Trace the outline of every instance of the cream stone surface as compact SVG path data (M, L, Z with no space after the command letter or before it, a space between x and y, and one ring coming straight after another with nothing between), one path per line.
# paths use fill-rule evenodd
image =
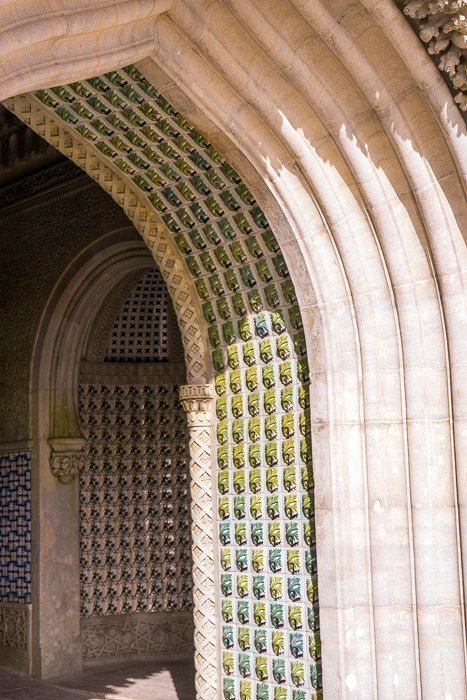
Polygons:
M5 102L19 93L87 77L140 60L139 68L236 166L261 203L275 199L270 218L297 289L305 323L312 376L311 396L324 691L326 699L463 700L467 697L465 646L465 595L467 516L464 503L467 478L465 399L467 231L467 145L465 124L450 92L401 12L391 0L339 0L335 2L261 0L142 2L131 0L98 7L91 3L25 2L14 0L0 10L3 52L0 59L0 93ZM463 21L442 30L456 48L465 35ZM407 13L421 13L428 3L409 3Z

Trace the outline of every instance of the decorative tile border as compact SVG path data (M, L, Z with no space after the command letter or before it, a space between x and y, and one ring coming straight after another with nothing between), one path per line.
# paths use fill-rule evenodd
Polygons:
M31 487L30 460L30 452L10 452L6 454L0 454L0 602L20 602L29 603L31 594L31 510L30 491Z

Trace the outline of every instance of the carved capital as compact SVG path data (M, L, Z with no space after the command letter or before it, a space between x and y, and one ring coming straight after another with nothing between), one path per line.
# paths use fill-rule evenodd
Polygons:
M188 425L208 425L211 419L210 414L210 408L213 397L213 389L212 385L196 385L186 385L179 387L179 393L180 401L187 414Z
M58 438L49 440L49 444L51 447L51 453L50 466L52 474L62 483L69 484L77 476L83 465L84 458L83 449L86 442L83 438Z

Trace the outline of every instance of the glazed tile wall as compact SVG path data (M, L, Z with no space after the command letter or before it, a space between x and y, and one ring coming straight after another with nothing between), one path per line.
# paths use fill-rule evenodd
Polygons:
M301 314L285 261L265 216L241 178L215 148L180 115L132 65L120 71L49 90L38 91L35 96L94 147L110 165L128 177L160 215L180 251L200 299L207 327L215 376L217 427L216 463L219 564L222 615L221 630L222 690L225 700L302 700L321 693L320 651L310 434L308 370Z
M0 602L17 603L29 603L31 594L31 508L30 493L31 485L30 456L27 452L0 454Z
M143 276L134 289L128 296L116 319L110 334L105 354L105 362L126 362L167 361L169 357L168 337L169 333L168 304L168 291L164 281L158 269L153 269Z
M80 476L80 517L81 613L83 617L124 613L191 610L192 606L191 554L188 447L186 416L178 400L178 387L80 385L80 417L87 442L85 464Z

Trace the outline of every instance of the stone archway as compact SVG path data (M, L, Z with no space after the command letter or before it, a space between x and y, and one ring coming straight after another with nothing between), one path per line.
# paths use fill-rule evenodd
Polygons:
M142 137L157 143L158 150L175 163L184 180L164 158L149 173L156 189L139 173L120 185L113 163L106 167L107 148L101 147L87 157L75 132L54 122L40 104L49 102L44 90L31 103L32 126L45 125L45 135L63 145L70 156L85 162L89 173L111 191L150 244L171 292L185 343L188 373L198 372L199 360L186 318L191 319L193 306L180 312L180 299L186 300L185 289L200 300L215 372L217 459L211 465L210 414L206 407L212 395L211 387L193 383L183 388L182 400L188 411L192 450L192 495L196 663L198 697L215 697L219 691L217 677L222 657L224 696L231 698L252 693L253 649L253 616L257 627L268 624L268 634L254 635L263 665L255 670L259 694L277 693L286 682L299 698L308 686L320 694L321 680L319 657L315 538L314 534L308 386L309 379L303 323L289 271L267 219L239 175L206 140L160 95L156 103L166 114L158 126L169 138L160 137L143 121L139 138L143 156L157 163L159 155ZM132 65L121 72L86 83L106 93L116 84L138 102L143 92L154 98L155 91ZM231 624L224 627L222 656L217 653L220 624L215 588L222 586L222 620ZM228 524L213 528L213 476L218 484L217 510L221 521L233 519L243 522ZM176 249L191 277L174 273L169 251ZM214 560L217 538L232 547L221 548L219 564ZM129 162L148 168L147 160L130 153ZM252 599L239 601L234 621L231 596ZM156 107L145 101L143 106L152 120ZM162 210L163 227L149 208ZM225 571L236 570L238 575L215 573L218 565ZM264 520L266 524L247 527L247 521ZM178 182L171 190L164 178ZM194 143L203 149L204 156L195 152ZM231 650L239 637L236 657ZM177 132L177 126L185 131L186 137ZM121 158L116 166L126 169ZM80 84L71 89L88 90ZM50 94L64 94L61 88Z
M236 143L260 174L252 183L266 182L292 229L286 227L274 201L264 195L300 298L313 366L313 424L317 481L318 551L322 584L321 610L324 645L324 682L329 697L393 697L401 686L409 698L447 696L465 698L464 562L465 498L464 401L465 309L465 127L452 98L401 13L390 0L335 3L270 3L265 18L256 2L219 2L199 6L189 3L138 5L122 3L118 10L94 9L92 27L82 6L76 14L76 32L84 29L86 40L63 34L58 13L39 26L49 32L38 35L29 16L22 29L30 44L12 53L4 72L13 76L5 95L117 69L130 60L153 58L141 69L152 75L160 65L166 72L158 75L171 100L193 111L193 122L215 142ZM73 48L79 60L73 66L67 57Z
M32 363L32 413L34 417L32 437L32 486L33 516L32 627L33 674L48 677L82 669L79 612L79 549L78 486L75 478L81 466L84 441L78 413L78 377L80 370L80 358L87 355L85 348L96 336L100 306L121 284L153 266L153 259L144 243L137 238L133 228L105 236L83 251L63 274L50 299L38 332ZM39 645L44 650L38 655Z

